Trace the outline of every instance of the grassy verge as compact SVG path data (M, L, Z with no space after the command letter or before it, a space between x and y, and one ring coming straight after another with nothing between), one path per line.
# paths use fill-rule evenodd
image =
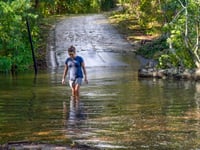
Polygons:
M167 47L166 38L162 36L161 35L160 28L162 27L156 27L156 25L155 24L154 28L144 28L139 25L138 20L133 14L130 14L121 12L117 11L119 12L113 12L108 14L108 17L110 22L133 46L137 54L141 55L144 57L148 58L152 58L157 59L164 51Z
M120 12L112 12L114 13L109 13L109 20L112 25L124 36L127 40L133 44L139 43L143 40L151 41L159 36L159 33L156 33L156 32L152 34L152 32L150 35L149 31L152 29L143 28L138 24L138 20L136 18L133 14L131 14Z

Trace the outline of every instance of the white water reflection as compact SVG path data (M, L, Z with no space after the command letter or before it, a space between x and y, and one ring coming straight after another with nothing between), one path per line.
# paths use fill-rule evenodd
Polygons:
M52 68L56 68L58 65L58 64L56 56L55 51L51 50L50 52L49 50L49 60L50 60L48 65L52 67Z

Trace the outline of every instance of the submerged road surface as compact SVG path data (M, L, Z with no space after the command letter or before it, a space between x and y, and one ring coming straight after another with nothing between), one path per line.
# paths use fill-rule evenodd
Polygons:
M114 27L110 25L106 17L101 14L93 14L95 15L73 16L68 18L62 21L57 24L54 32L55 38L50 50L49 61L50 59L49 65L52 67L63 66L65 60L67 56L67 50L69 46L73 45L76 47L78 55L80 55L84 58L87 65L85 65L90 67L97 66L119 66L124 65L123 63L118 61L114 52L119 52L121 53L129 51L134 51L133 47L118 33Z

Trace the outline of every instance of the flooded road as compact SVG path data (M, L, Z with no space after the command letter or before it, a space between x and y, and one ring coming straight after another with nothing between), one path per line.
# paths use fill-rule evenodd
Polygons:
M51 65L48 71L40 72L35 79L33 73L19 74L15 77L4 75L0 75L0 145L9 141L32 141L48 143L67 143L71 140L83 144L102 149L195 149L200 149L200 83L189 81L161 80L149 79L139 79L137 75L137 71L140 65L132 52L119 51L124 48L117 45L116 49L100 43L94 50L89 41L84 51L84 42L79 46L75 41L78 50L78 54L85 58L88 74L89 84L83 84L81 91L80 102L76 103L70 100L70 90L68 85L61 85L64 58L68 55L61 49L65 49L72 42L61 42L64 38L56 38L55 47L49 51L54 54L48 56L54 58L49 61ZM110 29L111 35L115 34L115 30L105 24L103 25ZM130 48L130 45L122 40L123 45ZM100 30L99 35L104 34L107 30ZM113 42L119 43L120 39L118 36ZM94 15L94 18L105 18L100 15ZM74 27L78 26L72 18ZM59 28L65 21L56 26ZM68 33L71 30L66 27ZM99 22L95 19L94 23ZM100 49L101 44L103 50Z
M123 65L122 62L118 62L118 59L113 58L116 52L119 53L124 53L134 51L133 47L129 43L111 26L106 18L102 15L87 15L83 16L78 16L70 17L64 20L57 24L52 36L55 37L52 41L48 46L50 51L49 60L48 64L52 67L63 66L65 60L67 56L67 50L71 45L75 46L79 56L80 54L85 60L87 67L104 66L116 66Z
M182 149L194 149L200 147L200 134L199 130L200 126L200 111L199 106L200 88L200 84L184 81L146 80L139 80L135 71L130 67L117 67L111 68L107 67L99 67L95 69L88 68L90 83L81 87L81 99L79 103L70 102L70 90L67 86L62 86L60 83L62 69L58 69L55 73L40 73L36 79L30 74L20 75L14 79L10 77L0 77L1 84L0 89L0 140L2 144L9 141L34 141L60 143L64 143L71 139L79 143L105 149Z

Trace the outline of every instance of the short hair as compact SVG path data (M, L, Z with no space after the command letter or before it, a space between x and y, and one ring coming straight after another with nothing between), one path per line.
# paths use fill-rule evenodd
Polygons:
M75 52L76 50L76 49L73 45L68 48L68 52Z

